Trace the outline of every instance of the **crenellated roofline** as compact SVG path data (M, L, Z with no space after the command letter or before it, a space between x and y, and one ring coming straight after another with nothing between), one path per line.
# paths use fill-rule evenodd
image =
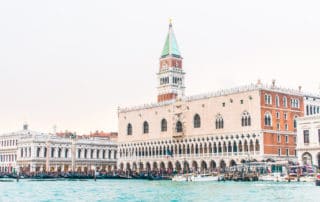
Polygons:
M304 92L300 90L298 90L287 88L279 87L274 85L260 84L253 84L236 87L228 89L224 89L217 91L203 94L199 94L190 96L184 96L181 100L187 102L204 99L210 98L230 95L240 93L248 92L257 90L261 90L272 91L272 92L288 94L296 96L307 96L311 97L320 98L320 95L313 94L308 92ZM170 105L176 102L176 100L171 100L167 101L158 103L153 103L136 106L130 107L125 107L123 108L119 107L118 110L119 113L123 113L133 111L148 109L153 108Z

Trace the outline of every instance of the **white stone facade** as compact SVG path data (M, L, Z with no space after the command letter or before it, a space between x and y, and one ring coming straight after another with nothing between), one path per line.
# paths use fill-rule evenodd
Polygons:
M317 116L311 116L300 118L297 119L297 155L300 163L302 164L315 165L319 167L320 167L320 115L315 115Z
M304 98L305 116L311 116L315 115L320 114L320 96L318 96L306 95Z
M78 171L83 172L91 170L102 170L109 171L114 169L116 165L116 157L117 147L116 143L112 142L107 138L70 138L62 137L50 134L38 133L25 129L25 130L7 135L0 136L0 144L6 145L0 149L0 172L13 172L17 171L22 172L51 171Z
M264 97L263 91L273 92L302 97L302 92L286 89L279 88L275 86L270 87L259 84L256 85L251 85L199 96L185 97L181 99L138 107L120 109L118 115L119 122L118 151L118 167L122 170L134 170L138 171L145 170L193 170L214 169L241 163L248 160L255 161L259 161L271 159L275 160L279 159L284 160L295 159L294 152L286 155L274 153L272 155L264 153L265 138L264 133L292 136L296 134L292 131L278 131L273 128L267 129L263 124L264 121L261 104ZM177 122L181 122L182 130L177 132ZM196 123L196 116L199 116L200 123ZM162 122L167 123L164 131Z
M19 137L21 133L13 133L9 134L4 134L0 136L0 172L15 172L16 170L17 150L17 145Z
M159 95L166 94L171 94L169 93L177 94L179 98L183 97L184 96L185 86L185 80L184 76L185 74L182 69L183 68L171 67L165 67L161 68L158 74L157 73L159 83L158 84L158 93Z

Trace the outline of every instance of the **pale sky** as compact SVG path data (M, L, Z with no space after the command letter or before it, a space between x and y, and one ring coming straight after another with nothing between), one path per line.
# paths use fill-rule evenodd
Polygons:
M117 107L134 106L156 101L158 61L165 39L168 28L168 19L173 18L173 26L184 61L183 67L186 73L186 94L190 95L208 92L254 83L260 78L265 84L276 78L276 84L286 87L295 88L302 84L302 90L319 93L320 43L320 1L271 0L267 1L248 0L168 1L133 0L135 1L55 0L50 1L42 0L1 0L0 5L0 133L16 131L21 129L24 122L28 123L33 130L47 132L52 131L53 125L57 125L57 131L72 130L81 134L96 130L117 131Z

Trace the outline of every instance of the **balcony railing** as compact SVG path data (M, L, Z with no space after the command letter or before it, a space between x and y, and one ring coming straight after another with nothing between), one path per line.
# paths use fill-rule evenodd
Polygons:
M140 156L134 156L136 155L129 156L123 157L125 156L120 157L123 159L131 159L129 160L136 159L159 159L178 158L197 158L201 157L205 158L216 157L231 157L250 158L261 155L260 154L260 151L252 151L248 152L226 152L206 153L196 153L182 154L164 155L165 154L160 155L156 155Z

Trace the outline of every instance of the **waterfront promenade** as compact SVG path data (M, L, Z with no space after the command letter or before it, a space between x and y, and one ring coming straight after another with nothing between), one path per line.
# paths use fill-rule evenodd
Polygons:
M196 183L198 182L189 183L166 181L128 180L83 180L72 181L68 180L54 181L47 180L41 181L35 181L23 179L18 183L14 181L8 182L0 182L0 202L13 201L42 201L136 201L309 201L307 202L317 201L320 191L319 187L315 187L314 183L262 182L206 182Z

